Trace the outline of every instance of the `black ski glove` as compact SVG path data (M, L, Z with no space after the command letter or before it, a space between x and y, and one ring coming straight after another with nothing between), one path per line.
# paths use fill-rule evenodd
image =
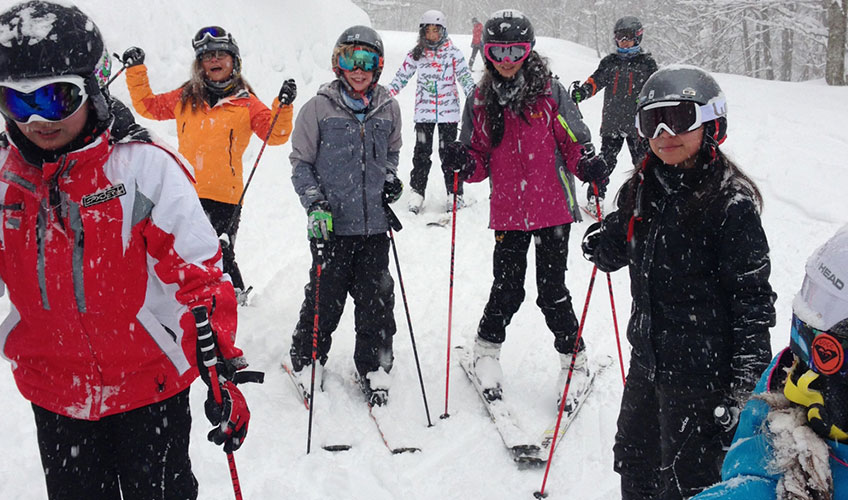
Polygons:
M282 85L278 94L278 99L281 104L286 105L291 105L295 99L297 95L297 88L296 83L294 79L286 79Z
M604 159L600 156L595 155L595 150L593 145L591 143L583 145L583 153L578 163L577 167L578 177L585 182L599 182L609 177L611 171Z
M577 104L591 96L590 91L580 84L579 80L572 83L573 86L571 94L571 99Z
M396 202L400 198L403 191L403 182L393 174L389 174L384 183L383 192L382 194L384 203L389 204Z
M581 245L583 255L588 261L593 262L594 256L601 239L601 234L603 229L602 222L597 222L590 225L584 235Z
M469 161L467 148L459 141L455 141L445 144L444 153L443 163L450 171L458 173L459 180L464 181L472 176L474 167L474 163Z
M130 47L123 53L122 58L122 63L127 67L131 67L143 64L145 59L145 52L141 48L135 47Z

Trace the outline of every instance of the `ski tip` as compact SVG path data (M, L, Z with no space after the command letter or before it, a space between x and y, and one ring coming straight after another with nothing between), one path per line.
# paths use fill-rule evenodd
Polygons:
M333 445L325 445L321 447L325 450L332 452L336 452L349 451L352 447L351 445L343 444L337 444Z
M421 452L421 449L416 447L415 447L398 447L400 448L395 448L391 450L392 454L416 453Z

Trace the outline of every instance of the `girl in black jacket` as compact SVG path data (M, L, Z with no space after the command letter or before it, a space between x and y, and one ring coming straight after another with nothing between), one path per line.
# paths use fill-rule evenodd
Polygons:
M603 222L590 227L584 239L584 253L603 271L610 272L629 265L633 306L627 334L632 347L629 373L620 412L614 450L616 471L622 476L622 499L673 499L690 497L718 480L724 445L729 443L735 424L722 428L712 414L717 407L738 408L771 358L769 327L774 326L774 295L768 281L770 270L769 249L759 216L762 199L755 185L719 149L727 130L725 97L713 78L698 68L677 66L656 72L643 87L637 108L639 133L648 139L651 149L644 162L622 188L617 199L618 209Z

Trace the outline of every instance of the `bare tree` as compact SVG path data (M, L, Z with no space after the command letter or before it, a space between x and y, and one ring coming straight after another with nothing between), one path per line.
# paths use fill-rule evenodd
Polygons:
M847 10L843 0L829 0L828 11L828 34L826 68L825 78L827 83L831 85L846 85L845 72L846 28L848 21L846 14Z

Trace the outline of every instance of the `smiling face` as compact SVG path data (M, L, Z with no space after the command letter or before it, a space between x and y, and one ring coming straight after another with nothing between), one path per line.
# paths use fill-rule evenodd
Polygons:
M428 41L433 42L438 42L441 37L441 32L439 26L430 24L426 26L425 31L425 37Z
M201 58L201 62L204 72L206 78L211 81L218 82L225 81L231 77L234 63L232 55L227 52L218 50L204 53Z
M65 146L75 139L82 131L87 121L89 114L89 105L86 103L79 108L74 114L64 120L52 122L42 121L34 121L28 124L17 123L18 127L26 138L41 149L50 151L59 149Z
M374 72L368 72L358 68L352 71L343 70L343 73L346 80L354 91L361 94L367 90L373 80Z
M521 68L525 60L523 60L516 63L503 61L505 62L492 63L493 65L500 76L506 79L512 79L518 72Z
M663 129L658 137L649 140L651 150L667 165L676 165L682 168L690 168L694 166L696 157L701 145L703 137L703 125L697 129L692 131L679 134L673 136Z

